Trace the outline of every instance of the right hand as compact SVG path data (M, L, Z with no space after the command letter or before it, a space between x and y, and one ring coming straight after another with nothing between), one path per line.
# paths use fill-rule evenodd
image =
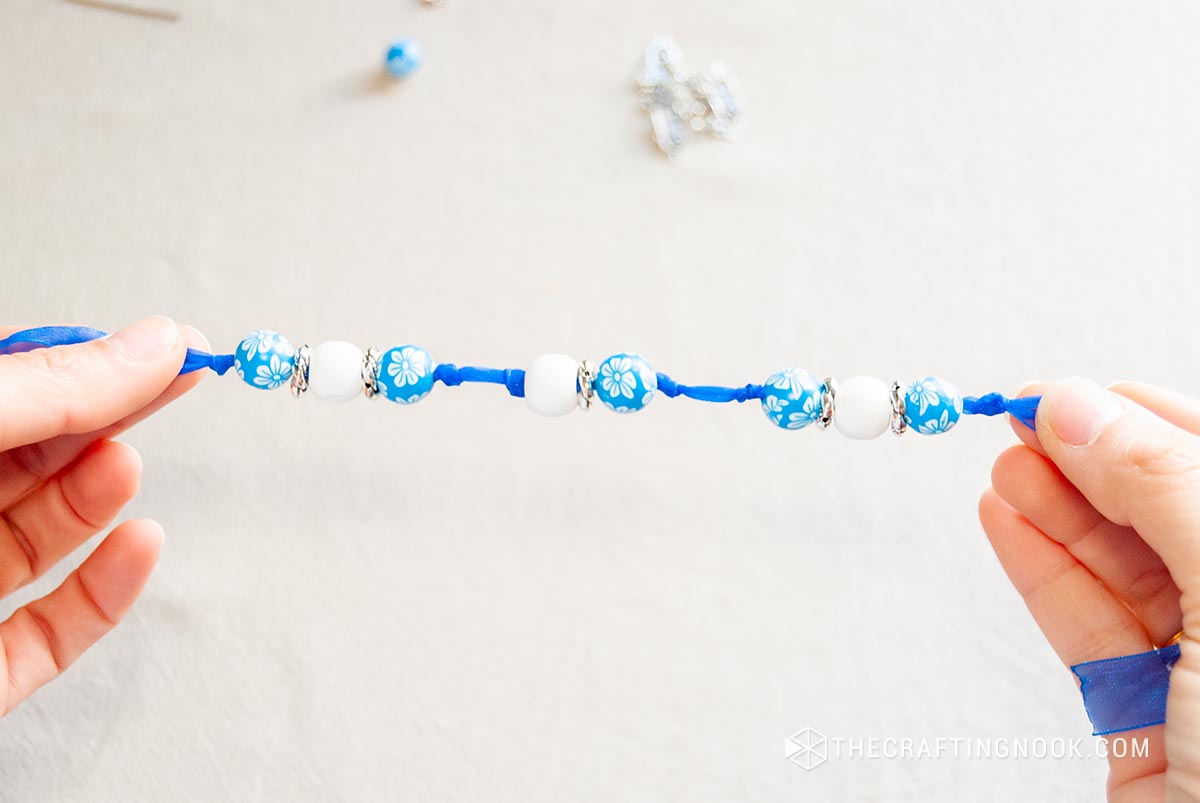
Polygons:
M1166 724L1119 734L1134 739L1148 738L1149 755L1110 757L1108 796L1110 801L1200 801L1200 498L1200 402L1148 384L1123 383L1106 390L1086 380L1076 379L1027 387L1022 395L1043 394L1034 431L1013 420L1013 428L1024 443L1004 451L995 462L991 486L980 501L980 519L1001 563L1051 645L1066 665L1152 650L1183 629L1180 659L1171 673Z

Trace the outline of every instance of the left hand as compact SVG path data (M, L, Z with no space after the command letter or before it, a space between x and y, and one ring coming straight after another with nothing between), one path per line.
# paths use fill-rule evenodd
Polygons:
M134 448L111 439L195 386L201 380L201 372L178 376L188 346L208 350L207 340L197 331L157 315L101 340L0 356L0 599L33 581L106 526L138 490L142 463ZM22 607L0 625L0 717L7 713L39 687L59 676L82 652L115 626L136 600L156 562L164 530L151 520L132 520L117 526L55 591ZM0 340L17 328L0 327Z

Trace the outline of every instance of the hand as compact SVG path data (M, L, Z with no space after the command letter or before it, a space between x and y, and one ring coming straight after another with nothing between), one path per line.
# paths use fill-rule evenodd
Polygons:
M1110 757L1109 801L1200 801L1200 642L1200 560L1200 402L1151 385L1124 382L1107 390L1083 379L1026 387L1024 395L1043 394L1034 432L1014 420L1012 425L1023 443L1000 454L979 507L982 524L1004 568L1051 645L1066 665L1146 651L1165 644L1183 628L1180 659L1171 673L1166 724L1121 734L1134 739L1148 738L1147 757Z
M0 356L0 599L34 580L109 523L138 490L142 462L133 448L110 439L197 385L201 372L177 377L188 346L209 349L201 333L160 316L144 320L102 340ZM136 599L154 567L163 538L162 528L151 520L132 520L120 524L57 589L21 608L0 625L0 716L7 713L36 689L60 675L80 654L116 625ZM0 328L0 340L16 330Z

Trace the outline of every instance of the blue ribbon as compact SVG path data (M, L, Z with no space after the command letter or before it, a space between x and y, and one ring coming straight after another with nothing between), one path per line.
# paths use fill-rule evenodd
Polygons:
M1180 657L1180 647L1177 643L1147 652L1081 663L1070 667L1078 678L1086 712L1093 727L1093 735L1103 735L1132 730L1164 723L1166 719L1166 705L1171 670Z
M764 389L763 385L750 384L740 387L706 386L690 386L677 383L664 373L656 373L658 390L670 398L681 396L702 401L718 403L736 402L741 403L751 399L762 399L764 395Z
M38 348L80 343L104 337L106 333L95 328L76 326L47 326L23 330L0 341L0 355L16 353ZM519 369L501 369L463 366L445 363L435 367L434 378L447 386L456 386L463 383L487 383L503 385L513 397L524 397L524 371ZM678 383L665 374L657 373L658 389L666 396L672 398L679 396L712 403L744 402L764 398L764 386L750 383L739 387L711 386L691 386ZM991 416L1009 414L1033 430L1040 396L1009 398L995 392L979 397L964 397L963 414ZM234 354L212 354L189 348L180 375L207 368L223 375L234 364Z
M525 371L520 369L496 369L465 366L461 368L449 363L436 365L434 372L434 381L440 381L450 388L466 382L490 383L504 385L512 397L524 398L524 383Z
M1035 421L1037 409L1042 396L1033 396L1013 398L1006 397L998 393L992 393L979 397L963 397L963 412L967 415L976 415L993 416L1001 414L1009 414L1031 429L1036 429Z

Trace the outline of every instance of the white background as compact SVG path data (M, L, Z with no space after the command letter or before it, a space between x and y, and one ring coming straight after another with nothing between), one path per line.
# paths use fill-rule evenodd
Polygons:
M630 348L682 382L744 384L791 364L825 375L946 376L970 393L1015 389L1022 380L1070 375L1153 380L1196 394L1200 134L1194 4L606 1L590 3L378 0L356 3L174 3L179 23L153 22L47 0L8 0L0 10L0 314L12 324L83 323L110 329L159 311L200 327L223 352L256 327L276 328L298 342L419 343L441 361L520 368L546 350L595 359ZM1090 731L1071 676L1043 641L989 549L974 512L996 453L1015 440L1004 420L969 419L947 436L852 442L834 432L776 430L755 407L658 399L641 414L539 419L496 386L441 387L412 409L361 400L337 407L247 389L231 374L216 378L127 436L145 458L144 488L126 514L158 517L168 532L162 560L143 597L119 630L0 724L0 798L6 801L295 800L529 801L1092 800L1102 796L1103 761L840 760L807 773L783 758L783 739L806 726L845 737L1084 736ZM722 58L741 76L752 118L735 144L698 139L672 164L651 148L629 79L647 39L672 32L694 65ZM426 69L399 86L378 77L386 43L407 34L424 44ZM4 608L49 588L69 565Z

